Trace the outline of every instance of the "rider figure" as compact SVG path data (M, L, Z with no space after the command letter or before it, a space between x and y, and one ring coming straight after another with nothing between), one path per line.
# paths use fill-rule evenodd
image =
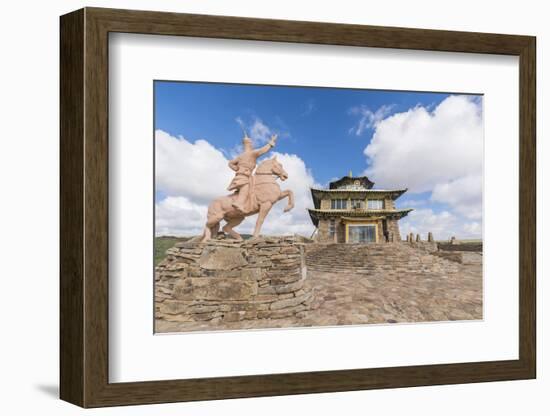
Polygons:
M245 214L246 209L245 205L250 191L250 182L253 171L255 169L257 159L274 147L276 143L277 135L273 135L268 143L264 146L254 150L252 141L245 132L245 136L243 139L244 152L229 162L229 167L237 173L227 189L230 191L237 190L238 194L236 199L232 206Z

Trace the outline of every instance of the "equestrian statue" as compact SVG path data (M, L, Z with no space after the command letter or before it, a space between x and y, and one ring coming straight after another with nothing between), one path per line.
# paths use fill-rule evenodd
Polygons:
M217 236L222 219L227 223L221 229L233 238L242 241L242 236L234 230L247 216L258 214L253 237L259 237L261 227L267 215L275 203L287 197L288 199L284 212L291 210L294 206L294 196L292 190L282 190L276 180L285 181L289 176L279 161L275 157L262 161L256 169L257 159L272 149L276 143L277 135L273 135L268 143L262 147L254 149L252 140L245 134L243 141L243 152L227 164L236 174L227 189L234 193L217 198L210 203L207 214L207 219L202 237L202 242Z

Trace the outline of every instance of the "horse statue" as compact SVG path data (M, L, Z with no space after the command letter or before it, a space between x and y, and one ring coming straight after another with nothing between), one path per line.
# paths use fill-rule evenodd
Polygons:
M288 198L287 206L283 209L286 213L294 207L294 196L292 190L282 190L277 182L277 178L284 181L288 178L288 174L275 156L260 163L251 178L251 185L247 203L244 212L234 206L238 196L237 192L229 195L220 197L212 201L208 208L207 219L201 241L207 241L218 234L221 220L227 221L222 230L236 240L242 240L242 236L233 229L247 217L258 213L258 217L255 226L253 237L259 237L262 225L269 212L275 203L283 199Z

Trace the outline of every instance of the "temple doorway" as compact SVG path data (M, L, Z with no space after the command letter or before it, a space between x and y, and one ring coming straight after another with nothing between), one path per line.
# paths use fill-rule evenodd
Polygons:
M351 225L350 223L348 230L348 243L375 243L377 239L376 238L376 225L373 224L369 225Z

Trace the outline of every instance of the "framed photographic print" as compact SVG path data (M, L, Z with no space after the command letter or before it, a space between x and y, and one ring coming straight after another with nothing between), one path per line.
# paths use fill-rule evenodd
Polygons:
M535 378L536 372L535 295L535 37L121 10L86 8L61 17L61 399L86 407L266 396Z

